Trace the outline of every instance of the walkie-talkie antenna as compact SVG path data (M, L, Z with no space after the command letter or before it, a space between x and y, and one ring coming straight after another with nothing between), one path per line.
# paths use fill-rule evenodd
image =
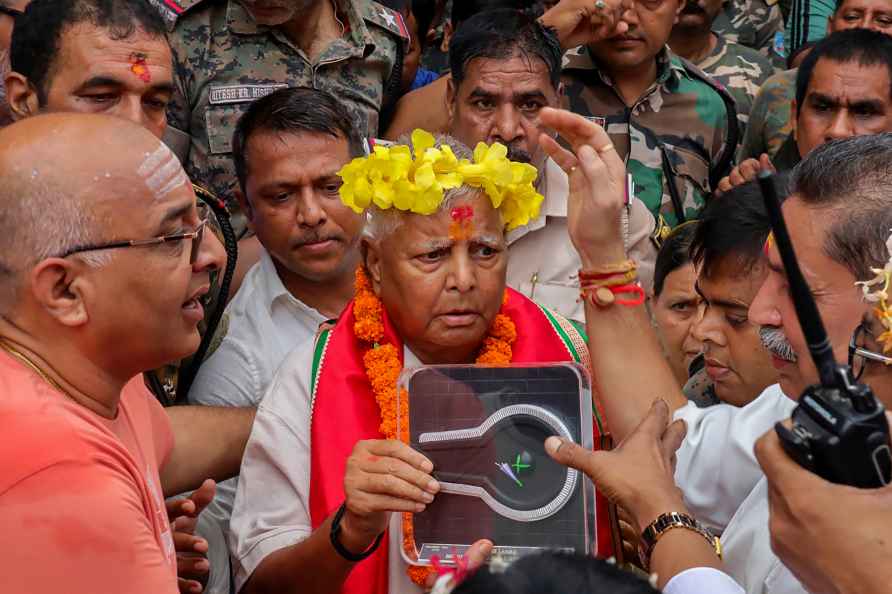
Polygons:
M772 228L772 233L786 273L792 298L798 315L799 321L811 355L818 372L821 384L826 387L836 386L839 382L836 371L837 366L829 339L808 285L801 272L781 210L780 203L775 186L773 174L764 171L758 175L758 179Z

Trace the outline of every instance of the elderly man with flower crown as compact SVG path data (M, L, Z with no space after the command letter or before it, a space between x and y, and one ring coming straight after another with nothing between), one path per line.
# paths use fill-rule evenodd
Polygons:
M415 130L410 145L376 146L371 156L353 160L340 171L342 201L367 216L355 296L334 327L288 355L260 406L244 460L230 528L237 587L242 593L269 592L396 594L419 592L435 578L423 568L410 568L401 560L398 527L404 512L420 512L435 499L440 485L432 478L433 464L397 435L397 421L409 408L396 406L396 383L402 369L425 364L495 364L573 361L589 364L584 335L562 317L506 287L506 233L536 217L543 198L532 185L537 173L533 165L509 161L505 145L479 143L473 153L455 140ZM598 524L599 553L607 554L613 546L607 521ZM469 551L469 564L482 562L492 544L480 540ZM606 517L606 501L599 496L600 517Z

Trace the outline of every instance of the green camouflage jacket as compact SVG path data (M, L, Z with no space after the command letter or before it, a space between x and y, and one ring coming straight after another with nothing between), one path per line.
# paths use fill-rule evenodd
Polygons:
M239 235L244 229L244 221L231 194L237 182L231 152L232 135L237 121L253 100L286 86L307 86L327 91L343 101L361 135L371 137L377 135L379 112L383 104L398 92L404 43L409 37L398 13L369 0L339 0L338 9L346 30L344 36L330 44L314 63L278 29L257 25L238 0L148 0L156 3L171 28L169 36L174 58L176 90L168 111L169 126L165 140L181 158L191 179L225 198L233 214L233 226Z
M779 72L769 78L763 85L754 102L738 159L757 158L763 153L767 153L771 159L775 157L788 137L792 134L791 103L795 96L795 84L797 69Z
M713 22L713 31L726 39L757 50L770 59L779 68L784 67L786 55L784 48L784 20L776 0L727 0L724 9Z
M735 100L741 135L745 129L754 100L761 86L775 71L771 62L763 55L757 51L737 43L727 42L720 35L714 52L695 65L697 66L726 88Z
M606 129L619 154L626 162L634 181L636 196L644 202L656 218L661 214L670 227L698 216L714 186L730 169L738 140L736 116L732 97L697 68L665 49L658 56L657 80L632 107L627 107L607 75L598 70L587 48L579 47L565 53L563 75L565 107L599 123Z

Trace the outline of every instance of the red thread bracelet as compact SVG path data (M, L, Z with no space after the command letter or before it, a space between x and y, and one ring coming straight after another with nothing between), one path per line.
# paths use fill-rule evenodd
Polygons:
M617 298L616 303L620 305L629 306L635 306L643 304L646 298L645 292L639 284L629 284L627 285L611 286L607 288L615 295L626 293L630 293L638 295L635 299L621 299Z

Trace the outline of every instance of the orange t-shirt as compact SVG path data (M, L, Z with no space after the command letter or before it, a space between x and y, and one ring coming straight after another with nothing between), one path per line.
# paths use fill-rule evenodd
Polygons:
M144 386L141 375L132 379L123 389L116 419L102 418L57 391L6 352L0 351L0 590L5 594L96 594L104 592L126 592L130 594L173 594L177 592L175 553L158 472L173 448L173 438L166 414Z

